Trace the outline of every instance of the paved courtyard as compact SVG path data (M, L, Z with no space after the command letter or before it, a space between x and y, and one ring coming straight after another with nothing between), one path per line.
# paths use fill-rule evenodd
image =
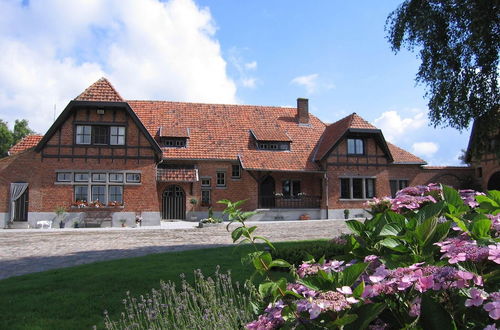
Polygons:
M138 228L56 229L0 230L0 279L18 275L106 260L141 256L149 254L219 246L232 244L229 233L225 230L225 225L200 229L194 228L195 224L187 222L173 222L164 224L160 227ZM259 225L256 234L266 237L275 242L280 241L300 240L322 238L331 238L348 231L343 220L323 220L321 221L297 221L263 222L253 223Z

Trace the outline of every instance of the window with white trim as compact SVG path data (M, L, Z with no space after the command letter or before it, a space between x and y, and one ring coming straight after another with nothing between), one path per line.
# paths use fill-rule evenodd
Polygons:
M56 176L56 181L59 182L71 182L72 180L72 173L70 172L58 172Z
M109 182L115 182L119 183L123 182L123 174L121 173L109 173Z
M92 173L92 182L106 182L106 173Z
M123 186L119 186L111 185L108 188L108 201L110 202L114 202L123 203Z
M340 178L340 199L367 199L372 198L376 195L375 188L375 178L353 177L347 178Z
M126 182L129 183L140 183L141 181L141 174L139 173L127 173L126 176Z
M98 201L102 203L106 203L106 186L102 185L92 185L91 188L91 201L96 202L94 201Z
M76 125L76 144L91 144L91 126L89 125Z
M204 187L211 187L211 178L201 178L201 186Z
M85 185L81 186L77 185L75 186L74 187L74 200L76 201L87 202L88 200L88 186Z
M77 182L88 182L89 178L89 174L87 173L75 173L74 176L74 181Z
M110 129L110 145L124 145L125 143L125 127L121 126L111 126Z

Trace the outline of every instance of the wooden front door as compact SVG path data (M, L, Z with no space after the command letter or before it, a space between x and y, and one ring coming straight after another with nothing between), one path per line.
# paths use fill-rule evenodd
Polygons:
M29 188L26 188L25 192L15 201L14 212L14 217L13 221L27 221L28 219L29 194Z
M272 176L268 176L264 178L260 184L259 195L260 207L263 208L271 208L275 207L275 181Z
M175 185L171 185L164 191L162 201L162 219L185 219L186 215L186 199L184 190L179 186Z

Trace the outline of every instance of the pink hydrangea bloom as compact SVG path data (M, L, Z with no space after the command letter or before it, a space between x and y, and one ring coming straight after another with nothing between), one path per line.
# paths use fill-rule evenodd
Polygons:
M500 243L495 244L497 245L490 245L488 246L489 250L488 255L488 260L490 260L498 264L500 264Z
M465 306L468 307L475 306L479 306L483 304L484 300L488 297L486 293L479 289L473 288L470 290L470 294L471 298L466 300L465 302Z
M413 299L410 306L409 315L412 317L417 317L420 315L421 305L421 297L417 297Z
M485 304L483 308L488 312L489 312L489 317L495 320L496 320L500 319L500 302L498 301L495 301Z

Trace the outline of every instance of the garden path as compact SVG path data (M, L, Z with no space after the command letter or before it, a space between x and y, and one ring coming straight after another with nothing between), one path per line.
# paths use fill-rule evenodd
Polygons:
M223 225L198 229L193 227L194 223L182 222L174 222L161 227L139 228L100 228L96 229L0 230L0 279L30 273L106 260L143 256L148 254L214 247L232 244L230 236ZM322 220L320 221L304 221L257 222L258 228L255 233L268 238L273 242L326 238L332 238L348 231L343 220Z

